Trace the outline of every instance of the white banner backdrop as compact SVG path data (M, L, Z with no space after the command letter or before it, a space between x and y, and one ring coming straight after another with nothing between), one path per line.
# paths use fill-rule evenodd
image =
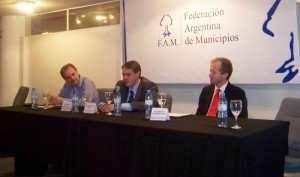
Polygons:
M231 60L233 64L233 74L230 80L234 83L246 84L287 83L300 83L300 79L298 71L299 65L299 54L297 20L296 4L295 0L207 0L124 0L125 8L126 50L127 60L136 60L142 65L142 75L158 83L209 83L208 75L209 71L210 60L216 57L225 57Z

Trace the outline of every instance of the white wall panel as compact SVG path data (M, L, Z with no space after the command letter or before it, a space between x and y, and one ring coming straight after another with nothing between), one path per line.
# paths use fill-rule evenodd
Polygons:
M11 15L13 16L5 16L1 17L1 26L0 31L2 35L0 41L1 44L0 61L0 106L12 106L14 98L19 88L19 86L23 84L23 73L22 68L23 70L22 49L21 51L22 38L25 34L25 17L21 16L17 16Z
M80 74L93 80L97 87L114 87L115 83L120 79L121 74L120 74L122 58L122 42L120 25L116 25L114 26L110 26L80 30L79 30L27 37L24 44L28 51L28 55L24 59L28 63L24 69L28 75L23 77L28 78L27 82L30 87L36 87L40 94L42 89L49 89L52 95L57 95L64 84L64 81L60 75L60 70L62 66L68 63L73 63L77 68Z

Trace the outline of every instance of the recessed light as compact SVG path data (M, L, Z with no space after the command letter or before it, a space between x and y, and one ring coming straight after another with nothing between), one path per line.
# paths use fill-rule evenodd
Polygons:
M35 3L35 2L28 0L24 0L22 1L18 1L16 4L18 9L19 9L28 13L31 13L33 10Z

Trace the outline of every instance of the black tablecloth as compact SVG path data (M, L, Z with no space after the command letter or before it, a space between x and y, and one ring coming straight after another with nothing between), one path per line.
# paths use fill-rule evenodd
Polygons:
M144 119L144 112L123 113L122 117L118 118L102 114L88 115L81 113L62 112L56 109L34 111L27 107L8 107L0 109L0 156L16 156L16 175L32 175L45 173L49 165L66 176L142 177L168 177L212 177L216 176L229 177L276 177L283 176L284 162L284 157L288 152L288 134L289 122L269 120L243 119L238 120L243 129L237 130L226 128L218 128L216 119L202 116L191 116L180 118L171 118L171 121L165 122L148 121ZM234 119L230 117L229 122L230 127L234 124ZM33 162L28 165L28 161Z

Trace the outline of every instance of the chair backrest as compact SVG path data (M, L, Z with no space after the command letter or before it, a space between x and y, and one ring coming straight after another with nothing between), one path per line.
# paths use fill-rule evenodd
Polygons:
M171 112L172 106L172 96L171 95L167 93L166 96L167 97L165 107L168 108L169 112Z
M283 120L288 121L290 122L289 133L289 156L294 157L300 157L300 108L300 98L295 98L287 97L282 100L279 110L275 118L275 120Z
M29 92L29 88L24 86L20 86L20 87L17 93L13 102L13 106L22 106L24 105L27 98Z
M99 101L101 102L105 102L105 97L104 93L109 91L113 92L114 90L114 88L97 88L99 97Z

